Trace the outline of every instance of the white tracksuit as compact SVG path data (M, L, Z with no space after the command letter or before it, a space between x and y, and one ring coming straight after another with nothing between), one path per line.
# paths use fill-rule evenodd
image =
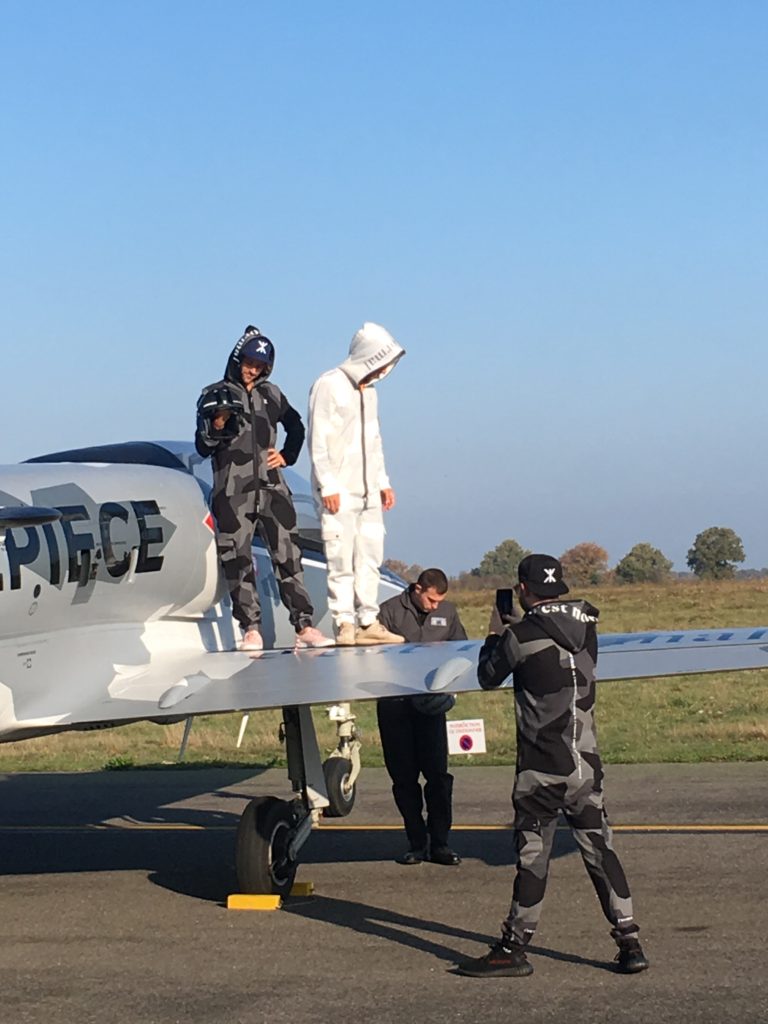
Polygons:
M308 425L309 451L312 467L312 486L321 520L321 529L328 566L329 609L337 627L345 622L367 626L378 616L379 569L384 554L384 529L380 491L391 487L385 468L378 417L377 395L374 386L359 387L360 380L380 369L391 370L405 351L383 327L367 321L352 339L348 358L338 367L325 373L317 379L310 392ZM337 494L341 497L339 512L333 515L324 509L321 498Z

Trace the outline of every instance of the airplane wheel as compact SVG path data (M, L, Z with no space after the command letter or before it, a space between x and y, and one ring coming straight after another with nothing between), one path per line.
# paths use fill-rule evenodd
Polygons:
M323 763L323 770L329 802L329 806L323 810L323 817L343 817L349 814L354 805L356 794L356 783L349 785L349 778L352 768L350 759L342 757L331 757Z
M236 869L240 892L252 894L271 894L287 896L291 890L297 869L297 862L288 857L288 848L295 830L294 815L290 804L274 797L261 797L250 801L242 815L238 826L236 844Z

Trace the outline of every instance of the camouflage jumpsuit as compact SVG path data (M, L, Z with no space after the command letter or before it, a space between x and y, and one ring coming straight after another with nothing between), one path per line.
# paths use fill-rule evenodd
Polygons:
M594 722L597 609L584 601L564 601L557 599L535 605L521 621L507 627L501 636L488 636L479 656L478 678L484 689L496 688L513 672L517 729L517 766L513 793L515 840L518 859L511 909L501 929L506 940L525 944L535 931L541 914L558 815L561 810L571 829L615 939L637 932L627 880L616 853L603 802L603 775Z
M261 610L254 570L252 547L254 533L258 532L271 557L281 597L296 633L312 623L313 608L304 583L296 528L297 520L290 492L279 469L267 468L267 449L276 447L277 425L282 424L287 438L281 452L287 465L294 465L303 444L305 432L301 418L277 386L267 380L269 372L262 373L249 393L241 382L239 358L241 338L229 358L224 380L204 389L198 407L209 392L225 387L242 402L245 413L237 422L233 416L221 431L213 430L210 419L198 416L195 444L200 456L212 456L214 483L211 504L217 527L217 548L232 602L234 616L244 630L261 623Z

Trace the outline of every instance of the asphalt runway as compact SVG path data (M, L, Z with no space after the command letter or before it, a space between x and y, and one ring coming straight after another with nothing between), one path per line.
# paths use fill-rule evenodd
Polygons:
M507 911L513 873L509 830L511 769L464 768L456 771L454 845L465 859L461 867L400 867L392 859L405 845L383 770L364 770L354 813L314 832L304 849L298 880L314 882L315 896L291 899L275 913L227 911L226 896L237 889L233 866L234 827L247 797L262 794L289 795L284 771L182 770L80 774L15 774L0 776L0 898L1 902L0 1019L4 1024L104 1024L315 1022L338 1016L381 1022L547 1021L588 1022L768 1022L764 911L768 870L768 763L714 765L608 766L606 792L618 848L630 881L651 971L624 977L612 971L614 947L585 872L567 832L559 832L542 923L530 958L536 969L530 978L478 980L452 974L455 960L483 953Z

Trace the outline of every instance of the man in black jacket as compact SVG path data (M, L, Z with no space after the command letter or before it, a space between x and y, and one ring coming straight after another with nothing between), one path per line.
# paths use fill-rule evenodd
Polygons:
M448 771L446 713L453 705L456 699L446 694L426 694L414 697L387 698L377 701L377 716L386 767L391 778L394 800L403 817L409 848L397 861L403 865L416 865L426 860L445 865L458 865L461 859L447 844L452 821L452 793L453 777ZM405 638L406 642L425 642L467 639L466 633L454 605L445 599L448 587L447 579L441 569L423 570L415 584L382 604L379 611L379 621L391 632ZM420 773L426 780L423 793L419 779ZM426 800L427 820L422 815Z
M628 882L613 846L612 832L603 807L603 772L597 745L594 716L598 610L586 601L560 599L568 592L559 561L548 555L531 554L519 564L517 592L525 614L523 619L488 637L480 653L477 678L484 689L497 688L513 673L517 730L517 762L513 795L518 863L510 912L502 927L502 937L485 956L458 964L459 973L472 976L525 976L534 971L524 952L540 918L558 815L562 812L573 834L618 948L617 967L621 973L636 973L649 967L639 943Z
M201 456L212 456L214 482L211 507L217 524L217 548L232 600L233 614L244 632L241 649L255 652L264 648L260 630L261 611L254 573L252 550L254 531L258 531L271 557L282 601L297 633L297 647L322 647L334 644L312 625L313 608L305 586L296 531L297 518L290 493L279 469L295 463L306 435L300 415L289 403L279 388L268 380L274 366L274 345L256 327L248 326L228 358L224 379L204 389L197 404L196 449ZM282 451L276 448L278 423L285 430L286 438Z

